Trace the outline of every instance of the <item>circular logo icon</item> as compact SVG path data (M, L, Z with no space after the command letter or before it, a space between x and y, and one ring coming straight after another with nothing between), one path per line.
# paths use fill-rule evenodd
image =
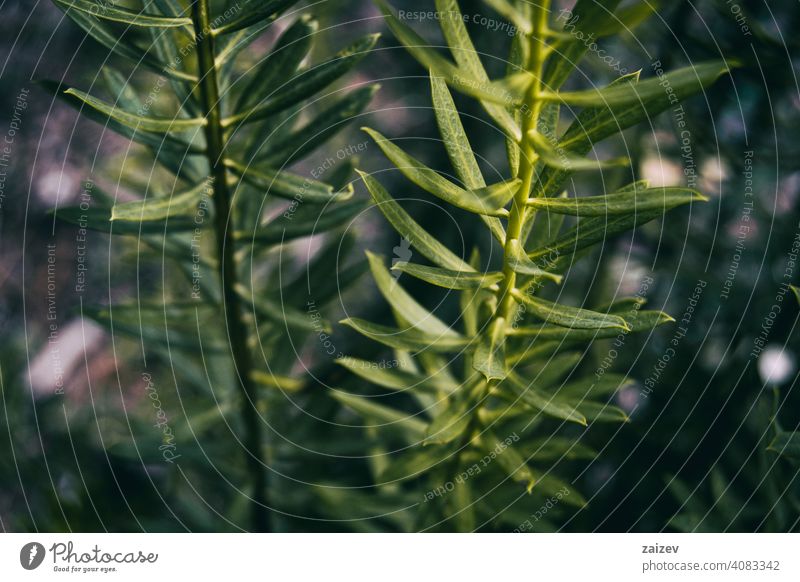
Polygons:
M23 546L20 552L20 562L23 568L27 570L33 570L40 566L45 557L45 549L43 545L37 542L30 542Z

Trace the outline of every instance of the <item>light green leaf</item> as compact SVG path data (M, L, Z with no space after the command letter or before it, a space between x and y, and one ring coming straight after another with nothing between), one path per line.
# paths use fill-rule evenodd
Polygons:
M111 52L149 69L164 74L173 79L185 81L197 82L197 76L171 67L160 62L155 58L124 37L120 37L110 28L110 24L101 21L83 12L66 9L65 14L99 43Z
M480 335L473 357L473 368L484 375L487 381L504 379L507 373L505 363L505 318L496 316L487 330L486 328Z
M629 158L620 158L604 161L588 158L574 154L564 148L558 143L554 144L546 137L537 131L530 131L528 136L542 162L549 166L569 171L596 170L608 168L629 166L630 162Z
M680 100L707 87L723 74L729 72L731 66L723 61L710 61L693 65L667 73L661 78L655 77L635 84L631 83L615 84L604 88L570 92L543 92L540 97L546 101L558 102L585 107L618 107L637 104L646 108L649 102L661 102L666 94L671 95Z
M517 373L511 373L501 387L510 388L517 397L521 398L524 403L533 408L539 410L543 413L553 417L586 426L588 420L573 406L565 403L559 400L554 396L541 392L533 387L531 383L525 381Z
M521 274L534 276L538 278L546 278L551 280L560 285L563 278L561 275L550 273L542 269L535 263L529 259L521 245L517 239L511 239L506 248L506 259L510 268L515 272Z
M470 72L457 66L434 50L431 44L421 37L411 28L399 20L385 0L375 0L383 13L387 24L394 35L420 64L442 78L454 89L479 99L505 105L519 105L526 90L532 80L530 73L520 73L498 81L483 81L474 77Z
M565 399L564 404L573 405L580 413L584 415L589 422L613 422L617 423L622 422L629 422L630 418L628 417L626 412L616 406L579 399Z
M451 182L406 153L401 149L378 132L368 128L364 128L385 154L406 177L421 188L443 200L458 207L474 213L498 216L507 216L508 212L504 207L512 198L521 185L521 180L516 179L476 190L466 190Z
M56 218L65 222L77 225L83 228L116 235L130 235L139 236L151 234L158 235L169 233L192 231L199 227L205 229L207 221L200 225L196 225L194 219L186 216L177 216L158 221L135 222L117 221L111 221L111 208L105 207L98 207L82 208L78 206L72 206L55 209L51 212Z
M519 302L525 305L533 314L549 323L572 329L596 329L615 328L630 331L630 327L623 318L615 315L600 313L580 308L554 303L532 295L523 293L516 289L512 291L512 296Z
M157 28L169 28L189 26L193 24L191 18L179 17L167 17L152 15L139 11L131 10L117 6L111 2L83 0L53 0L57 5L66 10L73 9L103 20L107 20L138 27Z
M678 206L694 202L704 202L709 200L698 192L689 188L669 187L625 191L601 196L574 198L532 198L528 200L527 205L538 210L546 210L554 213L585 217L613 215L630 215L640 212L658 210L667 211Z
M501 281L504 277L501 272L490 272L486 273L469 271L471 272L456 271L404 262L398 262L391 269L405 273L434 285L449 289L460 290L487 288L491 288Z
M449 90L446 83L431 72L430 77L433 108L443 143L456 174L467 189L476 190L487 187ZM505 241L505 231L500 220L496 217L480 215L482 220L489 228L493 235L502 245Z
M518 29L517 32L524 36L529 35L532 31L532 22L521 12L517 8L513 3L508 0L485 0L483 1L495 10L495 11L513 24Z
M297 201L297 202L322 203L344 201L349 199L354 195L352 186L342 191L334 193L332 186L315 180L269 167L263 167L257 170L253 167L247 167L233 160L225 159L225 165L229 168L245 182L258 189L264 190L264 194Z
M182 132L206 126L207 120L203 118L194 118L190 119L177 117L171 118L142 116L128 112L107 103L75 88L69 88L63 93L77 98L91 108L105 116L116 121L129 128L163 134L173 132Z
M264 372L259 370L255 370L250 373L250 377L253 381L262 386L288 392L296 392L303 388L304 382L298 379Z
M507 443L510 439L503 441L493 433L487 431L485 452L491 455L495 455L495 459L497 463L503 470L508 475L515 481L524 484L529 494L538 481L528 466L526 460L519 454L512 444Z
M380 257L368 251L366 252L374 279L381 293L394 309L398 313L407 321L410 326L424 333L434 336L443 336L456 338L461 337L458 333L421 305L403 289L397 280L385 266L382 257Z
M363 180L378 208L401 236L407 240L425 257L441 267L458 271L469 271L474 270L466 263L426 231L406 212L398 204L375 178L357 169L358 174Z
M116 204L112 207L110 221L121 221L137 223L151 221L157 221L174 216L192 216L196 214L198 206L202 200L213 194L213 180L210 179L186 191L165 197L144 199L122 204Z
M348 318L340 322L372 340L396 349L409 350L414 352L427 350L446 353L460 351L469 344L470 340L461 336L444 335L440 336L433 336L414 329L398 329L372 323L359 318Z
M542 342L547 341L591 341L597 339L609 339L618 336L621 332L618 328L596 329L571 329L555 325L544 325L521 326L508 329L506 333L510 336L532 337ZM631 328L631 332L638 332L649 331L660 325L676 321L671 316L659 311L638 311L623 313L625 321Z
M447 43L456 62L461 69L468 71L470 75L480 82L486 85L491 83L488 75L482 64L468 33L463 16L456 0L436 0L435 4L438 12L441 16L439 23ZM507 109L504 104L498 104L488 100L481 100L481 104L490 116L507 135L513 139L521 140L521 129Z

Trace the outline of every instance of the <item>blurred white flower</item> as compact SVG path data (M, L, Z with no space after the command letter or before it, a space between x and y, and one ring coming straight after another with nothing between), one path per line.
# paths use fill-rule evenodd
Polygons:
M795 359L792 353L782 346L767 346L759 358L758 363L758 369L762 382L765 384L777 385L785 382L795 373L796 369Z
M673 186L679 186L683 184L684 174L680 166L667 158L652 156L645 159L642 163L641 172L642 178L647 179L652 187Z

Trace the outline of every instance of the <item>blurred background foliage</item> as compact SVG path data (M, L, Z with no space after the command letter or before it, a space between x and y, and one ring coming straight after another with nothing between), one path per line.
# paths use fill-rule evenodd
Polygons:
M677 211L643 229L635 238L609 242L596 254L596 267L571 275L570 294L610 301L617 295L637 293L642 275L655 280L647 291L648 307L692 319L674 351L668 351L676 329L661 328L647 338L629 337L610 368L638 380L638 385L619 394L618 405L631 412L630 424L590 426L581 442L602 452L598 460L575 468L573 478L589 502L585 508L559 507L547 519L549 528L567 531L798 531L800 488L797 462L770 449L777 436L798 429L800 413L796 368L798 307L791 295L784 297L759 358L752 350L785 282L800 282L800 276L785 277L798 225L800 94L797 77L799 4L794 2L702 0L661 3L657 13L632 33L601 45L630 71L660 61L664 69L716 57L739 61L731 82L719 83L684 105L691 146L687 152L675 116L668 112L629 132L610 154L631 156L639 175L657 184L684 184L693 178L712 203ZM220 470L218 463L237 453L236 428L217 423L192 436L201 405L181 399L166 361L150 365L164 406L179 432L188 472L162 461L141 374L142 346L78 316L82 306L102 304L141 288L155 293L170 289L171 275L135 244L119 249L98 233L89 234L89 275L84 293L75 293L76 229L54 221L49 208L78 200L86 179L113 189L123 166L131 176L148 163L124 141L55 102L34 80L67 78L77 85L91 86L107 53L48 2L3 4L0 12L9 32L0 39L3 51L0 133L7 131L21 90L30 91L10 157L0 218L0 317L2 321L0 443L0 527L5 531L226 531L246 527L246 507L235 462ZM279 500L277 527L281 531L404 530L411 526L392 516L357 519L382 512L359 495L357 508L347 494L371 482L368 458L379 444L374 435L327 393L330 386L357 389L354 379L332 365L333 356L355 352L368 360L370 345L338 325L329 339L313 336L306 345L286 346L286 353L318 371L314 385L289 399L286 415L274 419L274 498ZM437 170L449 168L430 110L427 75L387 34L356 72L360 78L382 84L366 115L341 134L330 149L296 167L307 175L340 147L355 151L361 168L377 171L384 163L357 128L367 124L394 138L413 137L408 151ZM367 2L343 0L313 5L321 29L311 58L320 59L360 35L384 29L378 10ZM452 248L487 247L473 216L444 214L421 189L410 191L420 201L405 208ZM366 247L391 258L402 245L372 208L359 217L348 230L359 262ZM478 150L498 152L481 161L485 175L502 177L503 142L471 100L456 98L468 133L486 135ZM48 244L56 247L55 279L64 395L54 395L54 361L48 341ZM382 321L391 317L367 278L338 298L337 312ZM491 74L502 72L510 36L470 23L470 30ZM590 53L581 65L587 83L606 84L618 75ZM440 305L444 294L405 278L403 284L429 307ZM303 262L323 245L314 239L296 247L286 260L301 272ZM585 366L590 373L603 364L613 346L598 340ZM462 0L462 12L500 18L479 0ZM404 10L433 10L431 1L408 0ZM389 172L382 179L389 190L409 186ZM588 194L595 187L590 177L569 187ZM418 23L427 38L437 38L436 22ZM457 308L444 301L437 312L446 320ZM753 212L747 211L745 189L752 178ZM278 26L264 34L263 48L276 38ZM376 350L372 359L393 357Z

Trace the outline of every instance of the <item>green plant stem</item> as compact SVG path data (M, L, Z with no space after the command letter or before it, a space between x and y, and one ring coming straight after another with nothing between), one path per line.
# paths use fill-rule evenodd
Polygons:
M540 6L535 7L533 32L530 38L530 61L527 68L533 75L533 80L526 94L523 111L527 112L522 122L522 136L519 146L521 150L519 176L523 182L513 200L508 222L503 270L504 279L499 292L499 303L494 318L504 318L507 324L514 311L514 302L511 292L516 286L516 274L509 264L510 244L520 238L526 215L526 203L531 191L535 174L535 165L537 156L528 134L537 128L542 105L539 95L541 91L545 52L546 27L549 11L549 0L541 0Z
M527 112L522 125L522 136L519 146L521 150L519 176L523 183L514 198L509 216L504 253L503 267L504 279L497 294L499 302L491 321L487 322L487 330L498 318L503 318L507 324L514 311L514 300L511 293L516 284L516 274L511 267L508 260L511 242L520 238L526 216L526 204L533 185L537 155L531 143L528 133L537 128L542 105L539 95L542 89L541 77L543 76L546 47L547 24L550 4L550 0L540 0L539 6L535 8L533 32L530 39L530 62L526 64L528 69L533 75L533 81L526 94L523 111ZM473 433L480 428L479 414L483 406L477 405L473 412L458 447L458 451L465 450L473 439ZM498 381L492 380L484 382L484 390L476 397L484 399ZM461 457L460 452L454 455L451 471L456 473Z
M262 426L258 411L257 391L250 377L253 366L247 342L247 331L242 303L236 290L238 272L232 228L228 224L231 214L231 195L228 185L224 156L226 144L221 119L219 89L215 59L214 37L211 31L209 0L196 0L191 6L197 47L202 105L207 121L205 128L207 147L207 156L213 181L213 191L216 245L219 259L219 275L222 288L223 305L236 376L235 381L241 392L241 414L245 432L244 439L246 461L253 485L252 528L256 531L270 531L270 514L268 505L266 465L262 447Z

